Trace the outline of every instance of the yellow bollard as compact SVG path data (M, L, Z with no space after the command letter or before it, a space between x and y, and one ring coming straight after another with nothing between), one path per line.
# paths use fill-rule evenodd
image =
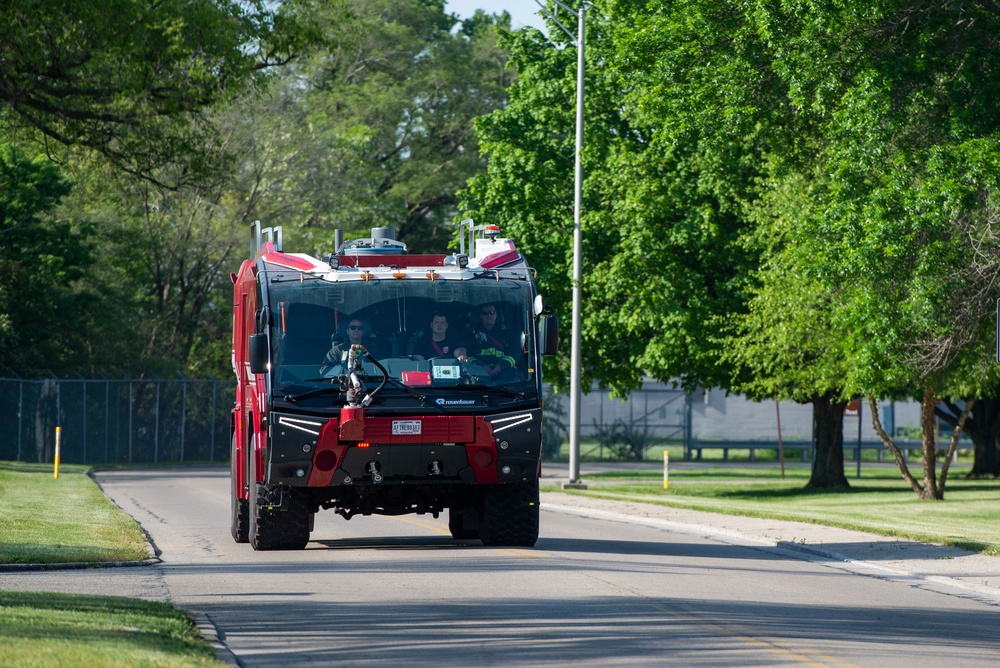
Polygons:
M668 489L669 485L669 452L665 449L663 453L664 464L663 481L663 485L664 489Z
M57 426L55 436L54 472L54 479L59 477L60 449L60 445L61 427Z

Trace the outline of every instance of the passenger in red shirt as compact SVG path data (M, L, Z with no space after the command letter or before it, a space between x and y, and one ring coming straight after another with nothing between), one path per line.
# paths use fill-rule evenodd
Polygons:
M467 361L465 344L456 337L448 335L448 323L447 316L440 312L435 312L430 323L431 333L417 341L412 352L412 356L417 359L427 359L443 357L453 357L461 362Z

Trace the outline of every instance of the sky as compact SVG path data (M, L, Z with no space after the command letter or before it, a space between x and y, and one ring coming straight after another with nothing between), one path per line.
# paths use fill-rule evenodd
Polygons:
M446 11L457 14L461 19L472 17L476 9L483 9L491 13L498 13L505 10L512 16L512 28L518 28L527 25L533 26L544 31L544 24L541 17L537 13L540 9L535 0L447 0Z

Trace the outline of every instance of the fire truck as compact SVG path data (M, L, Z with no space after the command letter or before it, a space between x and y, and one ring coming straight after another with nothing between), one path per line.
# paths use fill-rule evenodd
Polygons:
M494 226L462 222L459 253L431 255L410 254L391 228L373 228L370 238L344 241L338 230L335 252L322 258L282 250L282 229L251 225L250 257L234 275L233 362L237 385L231 428L231 531L235 540L259 550L301 550L308 544L318 510L332 510L348 520L358 515L448 514L448 527L455 540L479 540L487 546L533 546L538 536L542 422L541 356L555 354L558 343L558 322L535 288L534 273L513 243ZM447 345L423 356L414 352L435 338L433 327L447 321ZM491 314L494 326L488 341L481 331L480 308Z

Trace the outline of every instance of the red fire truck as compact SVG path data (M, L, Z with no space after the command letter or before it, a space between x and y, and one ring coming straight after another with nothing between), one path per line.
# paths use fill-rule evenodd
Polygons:
M282 250L282 229L251 226L251 253L234 278L233 367L238 380L232 420L231 481L233 538L258 550L301 549L307 545L318 509L331 509L348 520L356 515L429 513L436 517L447 509L451 534L456 539L477 539L490 546L533 546L538 535L542 421L541 355L555 354L559 336L556 319L535 289L533 273L510 239L502 238L495 226L478 226L467 220L461 228L461 252L448 255L411 255L390 228L375 228L370 238L338 242L337 251L321 259Z

